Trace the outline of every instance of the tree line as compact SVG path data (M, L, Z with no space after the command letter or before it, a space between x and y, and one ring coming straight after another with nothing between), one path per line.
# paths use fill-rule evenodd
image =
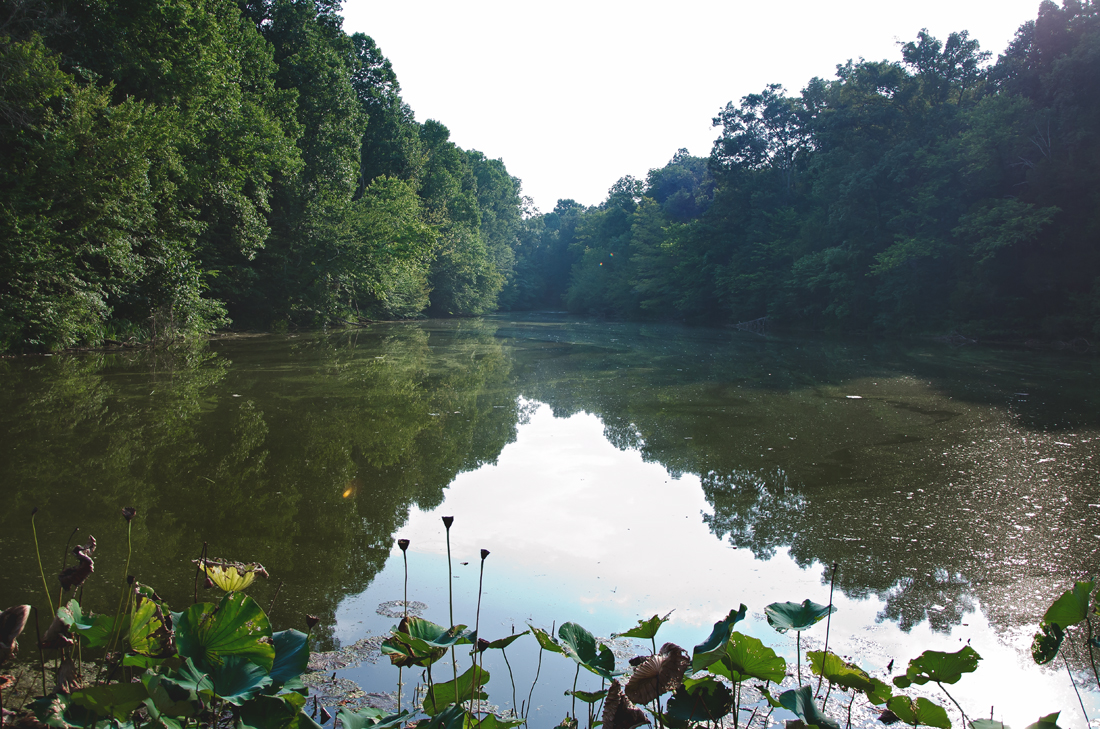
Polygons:
M415 121L390 63L369 36L343 32L338 0L3 0L0 4L0 351L52 349L74 345L195 335L226 326L281 329L423 315L473 315L495 309L498 294L510 277L522 205L519 180L509 175L502 161L456 147L443 123Z
M709 159L690 156L684 149L644 180L622 177L601 205L587 208L565 199L551 212L524 222L513 281L501 300L509 308L565 307L574 312L615 317L652 317L728 323L767 317L791 327L867 331L966 333L1017 338L1090 336L1100 332L1100 10L1089 0L1064 0L1062 7L1043 1L1036 20L1024 23L996 63L967 32L952 33L944 42L922 30L914 41L900 45L900 61L849 61L838 66L835 79L814 78L795 96L775 84L724 107L713 120L719 132Z
M922 30L895 61L847 61L831 80L813 78L797 96L774 84L718 111L713 152L705 159L681 151L642 180L624 176L597 207L562 199L545 215L533 211L501 161L457 147L439 121L416 122L390 63L370 36L345 33L336 0L0 0L0 352L204 334L221 327L276 329L423 316L478 315L496 310L563 309L586 315L725 323L764 318L795 328L1064 338L1100 334L1100 11L1092 0L1044 1L995 62L964 30L940 41Z

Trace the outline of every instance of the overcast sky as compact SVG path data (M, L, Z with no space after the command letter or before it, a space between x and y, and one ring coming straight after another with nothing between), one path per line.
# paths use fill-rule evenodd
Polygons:
M710 121L725 104L778 82L795 94L814 76L833 78L836 65L850 59L899 60L897 41L911 41L922 27L944 40L951 31L966 30L997 58L1021 24L1035 17L1040 0L876 0L758 2L697 0L645 4L615 0L402 0L344 0L345 31L370 34L394 66L405 98L421 121L434 118L448 126L455 144L501 159L544 213L563 197L588 205L599 204L615 181L628 174L643 178L649 169L664 166L681 146L698 156L708 155L716 133Z

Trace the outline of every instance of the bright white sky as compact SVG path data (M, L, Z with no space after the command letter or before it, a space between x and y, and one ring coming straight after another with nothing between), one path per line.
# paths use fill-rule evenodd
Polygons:
M966 30L997 58L1021 24L1035 17L1040 0L871 0L762 2L699 0L653 3L618 0L386 0L344 0L345 31L370 34L394 66L405 98L421 121L434 118L448 126L457 145L501 159L544 213L563 197L588 205L599 204L615 181L627 173L643 178L649 169L665 165L680 147L706 157L717 134L710 121L725 104L778 82L795 94L814 76L832 78L836 65L852 58L899 60L897 41L909 42L923 26L941 40L953 31Z

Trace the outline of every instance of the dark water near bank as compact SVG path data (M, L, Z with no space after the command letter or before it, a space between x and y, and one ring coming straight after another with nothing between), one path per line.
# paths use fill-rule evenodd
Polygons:
M479 547L489 548L483 623L499 628L575 620L604 635L650 615L677 609L666 629L688 647L705 639L711 623L742 601L757 615L771 600L828 600L827 565L837 562L839 644L874 668L894 657L900 668L927 646L945 650L971 639L987 658L971 684L975 702L1023 712L1025 723L1060 708L1073 726L1084 724L1065 675L1029 668L1026 648L1042 610L1072 579L1095 570L1100 549L1100 400L1095 357L901 343L765 338L722 330L490 317L486 320L385 325L355 332L223 339L197 349L0 360L0 481L3 485L0 543L8 560L0 576L0 607L25 601L45 606L31 539L32 507L48 573L54 572L74 528L99 540L95 575L85 589L85 603L107 612L123 574L127 547L121 506L137 506L130 572L178 606L191 599L195 558L206 541L215 556L263 562L273 578L249 590L265 606L276 596L272 618L278 627L301 627L305 613L321 616L319 648L347 644L394 621L373 614L379 602L402 598L396 536L412 537L410 597L430 603L429 618L446 623L446 570L439 514L455 514L455 571L461 622L473 624ZM756 620L751 631L786 651L786 641ZM1003 681L1022 675L1029 699ZM370 681L392 669L380 665L364 674Z

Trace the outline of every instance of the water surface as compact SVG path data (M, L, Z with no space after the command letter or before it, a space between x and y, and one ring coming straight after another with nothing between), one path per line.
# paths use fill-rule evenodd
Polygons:
M85 590L85 603L106 610L124 573L126 534L119 507L138 506L131 571L176 606L192 599L195 558L206 541L212 555L263 562L274 577L252 590L280 627L300 627L305 613L321 616L318 648L331 648L382 632L395 621L375 613L379 603L402 598L399 536L410 537L410 598L428 603L428 618L447 623L446 564L441 515L454 515L455 621L474 624L480 548L489 548L482 611L483 634L492 639L515 629L574 619L604 637L647 616L675 611L660 636L689 647L705 639L711 624L743 601L753 617L744 629L794 657L793 643L762 622L763 606L776 600L827 602L830 565L838 563L831 645L882 675L891 658L899 668L925 648L955 650L968 640L986 658L977 673L962 680L956 698L1016 725L1061 708L1065 726L1084 724L1066 674L1034 669L1026 652L1034 626L1054 595L1097 565L1100 421L1092 357L866 341L765 338L725 330L497 317L483 320L381 325L355 332L227 338L195 350L25 358L0 361L0 472L7 498L0 520L0 543L12 559L0 579L3 603L44 602L29 535L32 507L47 564L57 564L74 528L99 540L96 575ZM553 726L567 707L559 697L573 673L562 657L548 655L534 700L540 725ZM366 665L349 673L373 690L392 691L396 669ZM517 644L516 677L525 699L535 661ZM494 665L493 702L512 704L506 676Z

